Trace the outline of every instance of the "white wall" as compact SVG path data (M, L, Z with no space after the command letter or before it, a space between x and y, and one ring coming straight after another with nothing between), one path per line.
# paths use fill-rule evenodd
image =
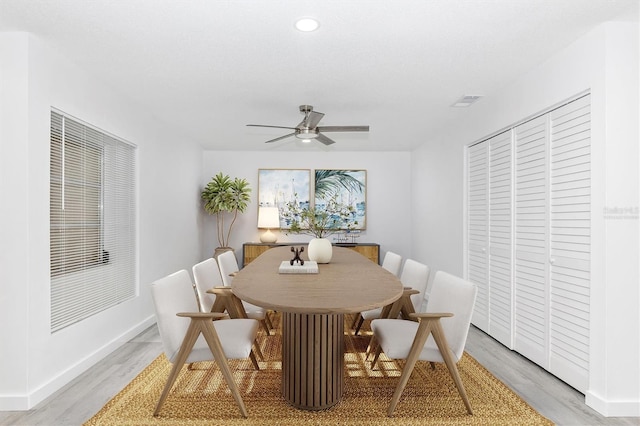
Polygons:
M235 248L238 259L242 257L242 243L247 242L259 242L260 233L257 224L258 170L262 168L281 169L361 169L367 170L367 205L366 230L361 233L358 242L380 243L381 257L390 249L406 258L411 255L411 206L410 152L299 152L247 152L205 151L203 158L203 173L201 182L203 188L214 175L220 171L233 177L244 178L248 180L252 189L252 200L246 212L240 216L234 228L230 244ZM215 218L201 211L205 225L204 242L202 254L203 258L211 256L217 244ZM308 241L309 237L293 234L287 235L282 231L276 231L280 242L291 241Z
M26 375L28 363L28 335L26 331L29 316L28 305L28 293L25 288L29 263L27 238L29 234L27 215L28 187L27 159L28 147L26 140L28 136L27 84L28 62L27 38L19 34L0 35L0 288L0 345L0 395L10 403L20 403L19 396L27 393ZM22 324L18 327L8 326L11 324ZM19 141L22 143L8 143L11 141Z
M201 147L182 139L181 133L158 122L133 102L75 66L69 59L57 56L54 49L33 36L23 33L1 33L0 38L0 146L2 218L0 222L0 280L2 288L0 297L0 409L6 410L30 408L153 322L153 311L148 286L152 280L181 268L188 268L200 258L199 197L201 174ZM49 233L49 127L51 106L138 145L139 183L139 295L132 299L54 334L50 333Z
M638 216L619 220L606 220L603 214L604 207L638 207L640 190L638 174L638 124L639 110L638 81L638 11L636 6L621 22L607 23L595 29L515 81L507 84L497 93L491 93L467 111L466 116L432 138L412 155L414 226L413 252L416 257L429 258L435 269L446 269L455 274L463 275L464 146L546 109L588 89L592 94L592 282L590 383L585 402L601 413L610 416L640 416L640 278L637 265L640 258ZM419 182L438 182L419 186Z
M463 149L461 144L445 140L438 139L427 143L412 153L411 167L413 223L413 233L412 254L418 259L431 267L431 279L439 269L462 277L462 249L463 227L462 195L463 169L462 155Z

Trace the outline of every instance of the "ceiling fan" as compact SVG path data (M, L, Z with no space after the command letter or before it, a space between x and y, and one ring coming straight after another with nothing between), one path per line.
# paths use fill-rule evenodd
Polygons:
M309 105L300 105L299 109L305 116L303 120L295 127L278 126L270 125L249 124L246 126L255 127L262 127L286 129L294 130L294 132L277 138L266 141L265 143L271 143L293 136L305 142L310 142L313 138L326 145L332 145L335 141L324 135L325 132L369 132L369 126L317 126L325 114L313 110L313 106Z

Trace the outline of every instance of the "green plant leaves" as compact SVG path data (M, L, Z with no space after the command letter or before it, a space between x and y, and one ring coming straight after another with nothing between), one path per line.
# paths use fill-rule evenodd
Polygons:
M218 238L220 246L224 247L228 245L231 230L239 212L241 213L245 211L250 201L251 189L247 180L238 178L232 178L219 172L211 180L205 187L201 193L201 197L204 201L204 208L210 214L214 214L217 216ZM233 218L225 234L223 213L231 213Z

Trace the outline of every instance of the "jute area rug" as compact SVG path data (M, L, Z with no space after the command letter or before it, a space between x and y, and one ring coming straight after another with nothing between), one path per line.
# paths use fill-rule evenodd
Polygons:
M230 363L249 415L246 419L242 417L215 363L197 363L191 371L185 366L173 387L158 417L153 417L153 412L172 366L163 355L159 356L84 425L316 425L320 424L345 425L546 425L553 424L537 412L466 353L457 365L475 414L469 416L444 364L437 364L434 371L427 362L418 362L392 418L387 417L386 412L402 370L403 362L390 360L382 354L377 369L372 371L363 357L371 335L369 328L365 328L360 336L354 336L350 328L351 318L345 316L345 380L343 399L332 408L322 411L305 411L291 407L281 396L281 336L277 326L279 319L276 315L272 336L259 335L258 339L265 358L260 364L261 371L254 370L250 360L235 360Z

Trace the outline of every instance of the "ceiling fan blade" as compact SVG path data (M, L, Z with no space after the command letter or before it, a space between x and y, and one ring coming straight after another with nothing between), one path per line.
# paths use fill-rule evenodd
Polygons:
M369 132L369 126L367 125L365 126L324 126L318 127L318 131L323 132Z
M320 133L319 132L315 140L317 140L325 145L330 145L335 143L335 141Z
M295 132L270 140L269 140L264 143L270 143L278 141L295 135L296 134Z
M309 111L305 117L305 118L300 124L301 127L303 127L311 129L315 128L320 121L324 116L326 114L314 111Z
M262 127L273 128L288 129L295 130L295 128L293 127L278 126L270 125L262 125L252 124L248 124L245 126L254 127Z

